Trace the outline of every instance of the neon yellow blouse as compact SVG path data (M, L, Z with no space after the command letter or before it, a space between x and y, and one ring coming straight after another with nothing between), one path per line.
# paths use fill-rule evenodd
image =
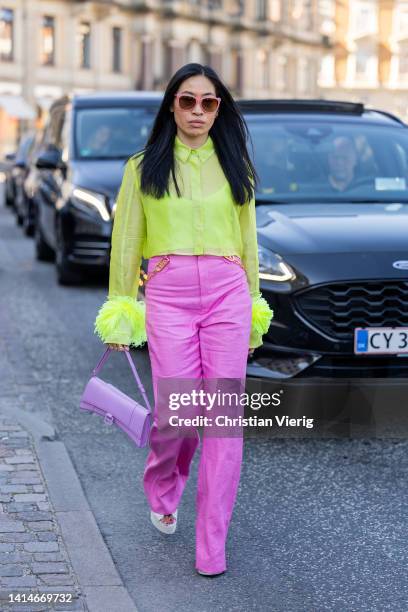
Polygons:
M193 150L181 141L176 134L174 143L175 173L182 197L178 197L171 173L169 184L170 194L159 199L141 192L138 162L143 154L127 162L116 202L116 207L112 231L108 298L102 306L95 321L95 331L105 343L117 343L138 346L146 343L145 318L145 303L137 300L140 276L141 259L163 254L188 254L239 255L245 268L252 301L252 327L248 347L255 348L262 345L262 336L268 329L273 312L259 291L258 249L256 227L255 198L241 206L234 201L230 187L220 164L210 135L202 146Z

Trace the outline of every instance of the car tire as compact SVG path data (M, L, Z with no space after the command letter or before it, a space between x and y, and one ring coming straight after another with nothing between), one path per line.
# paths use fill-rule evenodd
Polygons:
M23 227L25 235L29 237L33 237L35 232L35 224L34 209L33 204L29 201L25 209L25 213L23 223Z
M53 261L55 258L55 254L53 250L45 241L43 236L39 222L36 220L34 228L35 251L37 260L42 261Z
M23 223L24 219L17 211L16 214L16 221L18 226L23 226Z
M81 273L67 260L61 228L57 221L56 235L57 239L56 244L55 260L56 274L58 284L66 286L75 285L80 283L82 279Z
M34 237L35 227L34 223L30 220L30 218L28 214L26 214L23 219L23 229L25 236L30 237Z

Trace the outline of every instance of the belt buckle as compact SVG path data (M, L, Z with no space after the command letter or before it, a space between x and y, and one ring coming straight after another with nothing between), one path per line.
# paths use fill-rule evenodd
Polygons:
M112 425L114 422L114 418L112 414L108 413L106 413L104 417L104 423L108 425Z

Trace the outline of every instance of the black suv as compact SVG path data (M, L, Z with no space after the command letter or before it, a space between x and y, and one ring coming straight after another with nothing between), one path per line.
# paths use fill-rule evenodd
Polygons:
M272 100L241 100L239 104L245 116L254 146L254 162L260 178L260 186L256 195L261 291L274 310L275 315L262 347L257 349L248 367L248 376L274 379L308 376L327 377L406 377L408 373L408 128L402 121L387 112L367 109L362 104L332 101Z
M83 272L108 270L114 201L120 184L126 159L133 153L143 147L163 96L162 92L114 92L65 96L55 101L50 109L49 120L45 128L43 140L35 161L35 167L29 178L35 209L35 240L37 257L41 260L55 260L58 280L61 284L71 284L80 281Z

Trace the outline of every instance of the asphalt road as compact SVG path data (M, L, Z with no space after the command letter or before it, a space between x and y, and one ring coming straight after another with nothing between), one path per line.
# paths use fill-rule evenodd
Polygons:
M198 576L194 569L194 542L195 496L198 455L194 458L191 475L180 507L178 531L170 538L158 533L151 524L141 480L147 449L136 449L121 431L103 425L99 419L79 411L79 397L104 347L93 333L94 317L108 290L104 282L88 283L76 288L57 287L53 265L35 261L33 240L23 236L10 210L0 206L0 290L1 345L7 352L10 369L0 374L10 377L9 394L0 401L18 400L20 406L52 423L67 448L102 533L123 579L140 612L215 612L263 610L293 612L404 611L408 609L407 571L408 445L404 439L286 439L246 437L241 481L228 538L228 573L214 579ZM103 368L103 377L130 393L137 389L123 355L114 353ZM146 349L132 352L149 395L152 399L148 353Z

